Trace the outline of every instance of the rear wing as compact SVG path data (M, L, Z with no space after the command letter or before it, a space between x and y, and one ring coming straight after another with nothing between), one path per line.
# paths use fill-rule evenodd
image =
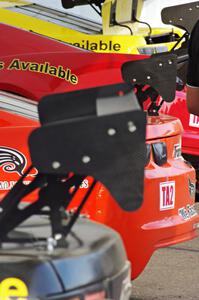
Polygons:
M31 134L29 142L32 161L34 165L40 173L45 173L58 176L73 172L76 174L93 176L97 180L101 181L110 191L122 209L130 211L134 210L140 207L143 199L142 193L143 189L143 177L145 150L145 114L138 108L134 108L134 103L132 90L132 86L125 84L115 85L89 89L44 97L38 106L40 121L42 126ZM58 162L60 167L54 168L54 162Z
M190 3L180 5L170 6L172 7L167 7L163 9L161 14L163 23L169 25L175 26L180 28L184 30L190 34L192 30L196 23L199 19L199 1L195 1Z
M37 214L44 214L50 217L53 238L62 245L81 212L81 210L95 187L98 179L108 188L120 207L124 210L131 212L139 208L142 204L143 198L144 168L146 157L145 137L146 117L144 112L134 106L135 99L132 92L132 86L127 84L108 86L48 96L44 97L39 104L39 116L42 126L33 131L29 139L29 147L33 164L0 203L0 241L13 242L16 238L9 235L11 231L31 216ZM75 212L67 218L65 211L68 207L79 188L88 176L94 176L93 180L87 188ZM39 188L38 198L28 206L22 209L19 204L23 198ZM26 186L22 183L33 167L37 167L38 173L32 182ZM27 238L27 242L32 242L32 238ZM48 211L44 210L48 206Z
M122 76L125 82L126 82L138 85L148 85L157 91L158 95L162 96L163 100L167 102L172 102L175 97L176 86L177 66L177 56L174 54L167 54L163 53L154 55L147 59L127 62L123 64L122 69Z
M186 81L186 70L187 66L188 56L186 49L180 49L170 53L166 53L156 54L147 59L136 61L132 61L124 63L122 67L122 76L125 82L130 83L136 87L136 94L138 99L141 106L143 106L143 102L150 99L151 103L148 108L148 115L153 116L158 116L158 113L164 101L168 102L172 102L175 98L176 90L182 90Z

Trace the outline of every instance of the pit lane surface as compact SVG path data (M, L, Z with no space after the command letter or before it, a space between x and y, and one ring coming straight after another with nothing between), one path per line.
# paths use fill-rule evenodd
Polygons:
M133 282L132 300L195 300L199 299L199 237L191 241L156 251L141 276ZM199 212L199 204L196 205Z

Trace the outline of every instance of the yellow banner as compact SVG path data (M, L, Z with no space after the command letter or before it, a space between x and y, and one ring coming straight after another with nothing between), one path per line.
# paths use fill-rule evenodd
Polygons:
M68 35L63 37L64 41L70 44L84 49L89 50L100 53L110 53L133 54L154 54L162 51L163 47L165 51L169 51L175 44L175 42L164 44L160 44L146 45L146 42L143 36L117 36L119 35L113 36L94 35L74 36Z

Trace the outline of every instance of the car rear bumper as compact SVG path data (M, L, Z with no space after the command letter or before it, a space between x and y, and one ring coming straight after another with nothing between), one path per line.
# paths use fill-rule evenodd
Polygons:
M145 188L143 206L134 212L128 212L121 209L104 186L99 183L89 198L83 212L86 215L90 218L107 225L113 228L119 232L124 242L128 257L132 265L132 279L138 277L145 267L154 251L160 248L170 246L176 244L195 238L197 235L197 229L199 225L199 217L195 210L195 199L194 194L190 195L189 183L195 183L195 171L190 165L185 163L183 159L173 161L171 166L164 168L155 166L145 170ZM169 183L175 183L175 204L173 208L169 208L161 209L160 200L160 190L161 184L166 182ZM82 197L85 191L82 188L76 195L72 204L73 209L77 201ZM190 208L196 213L188 214Z

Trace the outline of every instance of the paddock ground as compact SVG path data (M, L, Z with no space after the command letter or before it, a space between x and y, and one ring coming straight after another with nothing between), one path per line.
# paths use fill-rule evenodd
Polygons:
M199 300L199 237L191 241L167 248L156 251L144 271L139 278L134 281L133 285L132 300L195 300ZM196 205L199 211L199 204Z

